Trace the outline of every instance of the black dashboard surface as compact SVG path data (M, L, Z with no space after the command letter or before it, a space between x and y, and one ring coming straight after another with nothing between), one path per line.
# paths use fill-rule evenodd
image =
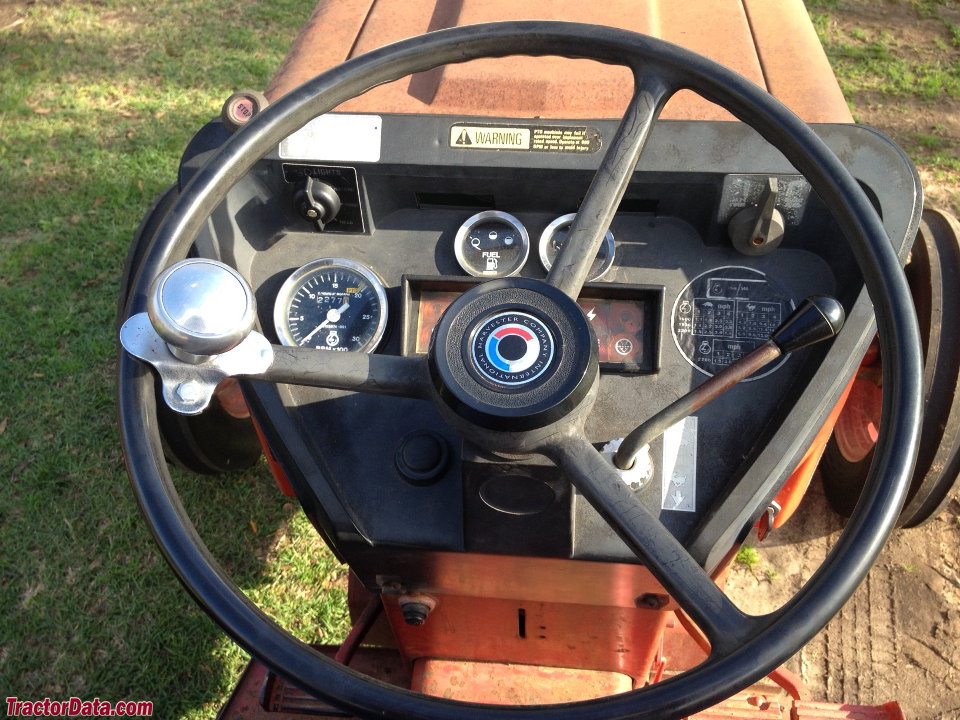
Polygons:
M651 444L655 476L634 492L699 559L708 564L758 517L792 470L853 372L873 332L872 313L852 257L824 205L777 151L740 123L658 122L610 228L616 243L612 270L584 290L581 306L594 323L607 357L586 434L597 445L619 437L764 339L795 303L812 294L834 294L848 311L848 326L834 342L797 353L732 390ZM200 251L233 264L252 281L258 299L260 330L277 343L272 320L279 287L295 269L316 258L345 258L370 268L384 283L388 309L386 333L374 352L397 355L420 352L441 307L433 304L483 280L466 275L453 252L457 232L466 219L485 209L506 212L524 224L533 247L519 275L543 280L547 275L535 249L541 233L555 218L577 210L614 123L523 120L522 127L556 129L562 139L585 129L592 142L519 151L459 147L457 129L482 122L471 118L366 116L362 127L378 126L376 157L365 140L358 159L329 158L306 142L265 158L230 194L197 242ZM500 458L481 451L446 425L431 404L423 401L252 382L247 389L258 418L285 447L275 449L310 517L335 549L349 560L353 548L376 546L630 561L634 557L544 457ZM877 206L900 257L908 252L921 199L916 173L901 151L869 127L820 125L816 130L846 164ZM755 204L762 184L773 176L784 190L777 202L787 224L783 244L766 254L754 256L737 251L727 237L727 223L738 210ZM329 183L342 198L342 215L321 232L298 212L295 199L307 176ZM446 458L432 478L412 478L403 466L404 453L424 439ZM484 119L482 123L509 128L517 121ZM203 158L201 154L183 166L184 179ZM627 348L638 362L620 362Z

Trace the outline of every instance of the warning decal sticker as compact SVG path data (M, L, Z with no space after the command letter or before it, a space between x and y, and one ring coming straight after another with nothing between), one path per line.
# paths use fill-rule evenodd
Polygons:
M504 126L456 124L450 127L449 146L455 149L506 150L543 152L592 153L598 151L601 145L600 134L597 128L560 126Z

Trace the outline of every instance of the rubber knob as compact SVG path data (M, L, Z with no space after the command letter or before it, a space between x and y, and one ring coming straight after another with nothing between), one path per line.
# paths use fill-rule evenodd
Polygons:
M786 354L832 337L840 331L845 321L845 312L841 304L834 298L827 296L813 296L802 301L795 311L783 322L771 336L771 340L779 347L782 353Z
M232 134L247 123L268 105L268 101L264 94L255 90L246 89L233 93L224 103L221 110L221 120L223 124Z
M397 469L406 480L416 485L428 485L437 480L445 470L449 460L449 452L446 441L432 432L426 431L419 431L407 435L402 441L395 455L395 462Z

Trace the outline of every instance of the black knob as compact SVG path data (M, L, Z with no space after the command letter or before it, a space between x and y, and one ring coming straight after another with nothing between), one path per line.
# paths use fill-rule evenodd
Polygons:
M403 438L395 456L395 465L403 478L415 485L428 485L433 483L442 475L446 468L449 460L449 451L446 440L430 431L416 431Z
M319 230L323 230L326 224L333 220L340 210L341 202L336 190L328 184L308 176L304 185L295 195L295 205L301 216L315 224Z
M795 311L783 322L771 336L771 340L778 346L783 355L834 336L841 330L845 320L845 313L841 304L834 298L827 296L813 296L802 301Z

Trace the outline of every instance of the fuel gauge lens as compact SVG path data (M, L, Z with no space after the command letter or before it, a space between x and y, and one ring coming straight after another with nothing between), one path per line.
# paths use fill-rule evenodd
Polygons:
M471 276L492 278L513 276L519 273L528 257L530 245L529 236L523 224L510 214L499 211L483 211L471 217L462 224L457 233L454 242L455 255L461 268Z
M549 272L561 250L565 246L571 225L576 216L574 212L557 218L546 227L541 235L539 243L539 255L544 268ZM599 251L590 268L589 282L600 279L607 273L614 263L615 249L614 237L611 231L607 230Z

